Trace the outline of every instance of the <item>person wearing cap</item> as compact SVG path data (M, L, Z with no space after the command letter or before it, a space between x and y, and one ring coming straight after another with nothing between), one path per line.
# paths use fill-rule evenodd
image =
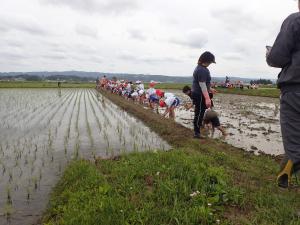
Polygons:
M266 57L267 62L270 66L282 69L278 77L277 85L281 91L280 106L280 119L283 143L284 146L285 156L283 163L282 169L277 178L277 182L278 186L285 188L289 187L291 183L291 178L293 174L297 174L300 170L300 12L297 12L287 17L283 23L280 31L272 47L268 47ZM300 0L298 0L298 7L300 11Z
M166 107L166 109L162 116L165 117L169 112L169 118L174 119L175 119L175 108L179 106L180 102L180 101L174 94L170 93L166 93L162 92L163 95L161 97L165 99L163 100L162 98L159 103L160 105L160 107Z
M215 91L214 89L210 88L211 78L210 72L208 68L212 63L216 63L215 61L215 57L212 53L207 51L202 54L201 55L198 60L198 64L195 69L193 74L192 95L193 102L195 106L195 111L193 123L194 123L194 138L201 139L200 130L205 110L211 108L212 102L208 92L214 93Z

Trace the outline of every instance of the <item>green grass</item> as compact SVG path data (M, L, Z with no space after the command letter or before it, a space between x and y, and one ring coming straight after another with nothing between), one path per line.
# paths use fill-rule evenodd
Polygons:
M10 82L4 81L0 81L0 88L57 88L58 86L57 82L38 82L40 81L34 82L16 82L14 81ZM93 88L95 87L95 83L73 82L61 82L61 88Z
M244 90L233 88L235 89L222 88L218 88L216 89L219 93L232 94L244 95L253 96L268 97L279 98L280 94L280 90L276 88L268 88L250 89L242 89Z
M48 225L69 224L115 224L170 224L219 224L236 224L259 225L300 225L300 219L297 215L300 210L300 189L283 190L274 185L279 166L277 162L273 157L264 155L258 156L248 153L217 140L208 139L200 142L191 138L192 131L167 119L163 120L157 115L139 106L126 101L117 96L104 93L109 99L140 119L147 125L174 146L174 149L168 152L159 151L143 153L135 153L108 160L99 159L94 163L86 161L75 161L67 169L63 177L53 192L48 210L44 217L44 223ZM189 195L196 191L200 192L194 198Z
M224 210L224 205L239 204L242 194L240 190L231 188L227 185L227 178L222 168L209 166L205 156L197 155L190 155L178 150L179 151L137 154L133 154L122 157L119 161L107 160L98 160L96 166L84 161L76 162L69 167L57 190L57 195L52 200L53 207L47 224L121 224L214 224ZM197 196L191 198L190 194L199 191ZM58 218L54 214L64 215Z

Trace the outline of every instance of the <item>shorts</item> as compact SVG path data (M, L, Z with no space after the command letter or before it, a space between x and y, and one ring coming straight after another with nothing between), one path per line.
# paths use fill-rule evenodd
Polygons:
M215 117L211 119L212 126L215 127L220 127L220 125L221 127L220 122L218 117Z
M174 101L171 106L174 107L172 106L176 107L180 104L180 100L176 97Z
M155 95L151 95L149 99L150 102L153 103L159 103L159 98Z

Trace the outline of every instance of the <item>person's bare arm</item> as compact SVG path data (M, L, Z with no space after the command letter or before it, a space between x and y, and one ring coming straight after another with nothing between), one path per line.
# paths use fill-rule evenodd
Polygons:
M211 99L210 99L206 84L205 82L199 82L200 87L203 95L205 99L205 103L207 108L211 108Z
M166 117L166 115L170 112L170 108L168 107L165 111L162 116L165 117Z

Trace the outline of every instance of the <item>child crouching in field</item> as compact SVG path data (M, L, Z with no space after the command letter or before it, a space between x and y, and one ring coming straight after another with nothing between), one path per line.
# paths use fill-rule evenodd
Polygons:
M165 117L169 112L169 118L174 119L175 119L175 109L179 106L180 102L180 101L174 94L170 93L166 93L162 92L160 96L161 98L164 97L164 101L162 98L159 103L160 105L160 107L166 107L166 109L164 113L163 112L163 117Z
M217 112L211 109L207 109L205 112L203 120L203 124L204 128L209 128L210 125L212 128L212 132L211 136L213 137L215 129L217 129L222 132L223 137L226 137L227 135L224 128L221 125L218 116Z

